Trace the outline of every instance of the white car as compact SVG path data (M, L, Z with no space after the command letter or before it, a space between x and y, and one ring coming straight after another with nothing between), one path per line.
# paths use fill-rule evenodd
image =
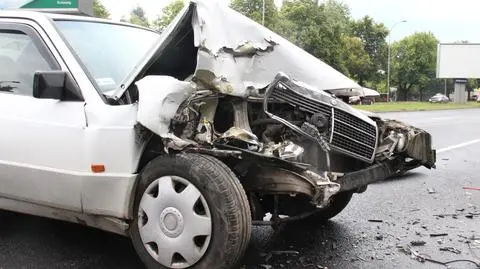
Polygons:
M362 193L368 184L385 179L399 170L408 170L422 165L431 168L435 163L435 152L431 146L431 137L427 132L396 121L384 120L375 115L364 115L323 90L329 89L352 88L359 86L329 66L275 34L221 4L206 0L192 2L176 18L163 35L137 26L85 17L22 11L0 11L0 209L8 210L74 222L130 237L137 252L147 268L231 268L237 265L248 244L252 225L278 225L286 221L303 220L323 221L336 215L347 205L353 193ZM273 215L270 221L263 221L269 211Z
M450 100L446 95L439 93L437 93L429 99L429 102L432 103L446 103L450 102Z

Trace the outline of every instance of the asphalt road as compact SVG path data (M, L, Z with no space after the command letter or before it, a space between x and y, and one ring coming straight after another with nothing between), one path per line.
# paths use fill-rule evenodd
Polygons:
M328 223L308 226L296 225L286 225L275 231L268 227L255 228L249 250L244 260L243 268L445 268L441 265L427 261L423 264L400 251L397 247L415 240L425 241L425 245L413 248L435 260L443 261L463 259L475 260L475 254L480 258L480 241L465 239L474 236L480 240L480 214L469 218L467 213L480 213L480 191L461 189L465 186L480 186L480 110L458 110L453 111L390 113L382 116L399 119L430 131L433 135L435 147L439 149L437 169L432 171L420 168L400 178L371 185L365 193L355 196L347 208ZM143 268L128 240L122 237L72 224L6 212L0 212L0 268L93 268ZM451 263L451 268L477 268L472 264L466 262ZM439 250L443 247L459 250L460 254ZM457 216L435 217L439 214L455 214ZM448 235L435 237L429 235L443 233ZM383 222L372 222L368 220L380 220Z

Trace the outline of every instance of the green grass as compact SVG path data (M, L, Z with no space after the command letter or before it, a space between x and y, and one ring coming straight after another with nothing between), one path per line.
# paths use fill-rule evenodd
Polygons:
M440 104L431 104L427 102L399 102L391 103L382 102L371 105L355 105L354 107L358 109L374 112L392 112L401 111L417 111L440 110L463 109L480 108L480 103L473 102L469 102L466 104L456 104L452 103Z

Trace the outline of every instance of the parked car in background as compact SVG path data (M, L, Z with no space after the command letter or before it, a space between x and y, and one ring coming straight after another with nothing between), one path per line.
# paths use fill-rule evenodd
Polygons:
M439 93L437 93L429 99L429 102L432 103L446 103L450 102L450 100L446 95Z

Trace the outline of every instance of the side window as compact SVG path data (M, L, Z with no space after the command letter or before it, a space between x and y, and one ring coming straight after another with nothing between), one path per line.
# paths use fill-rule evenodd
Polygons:
M20 30L12 29L0 29L0 92L6 92L21 95L33 95L33 79L36 71L48 71L56 69L41 52L45 48L40 48L39 44L28 34Z

